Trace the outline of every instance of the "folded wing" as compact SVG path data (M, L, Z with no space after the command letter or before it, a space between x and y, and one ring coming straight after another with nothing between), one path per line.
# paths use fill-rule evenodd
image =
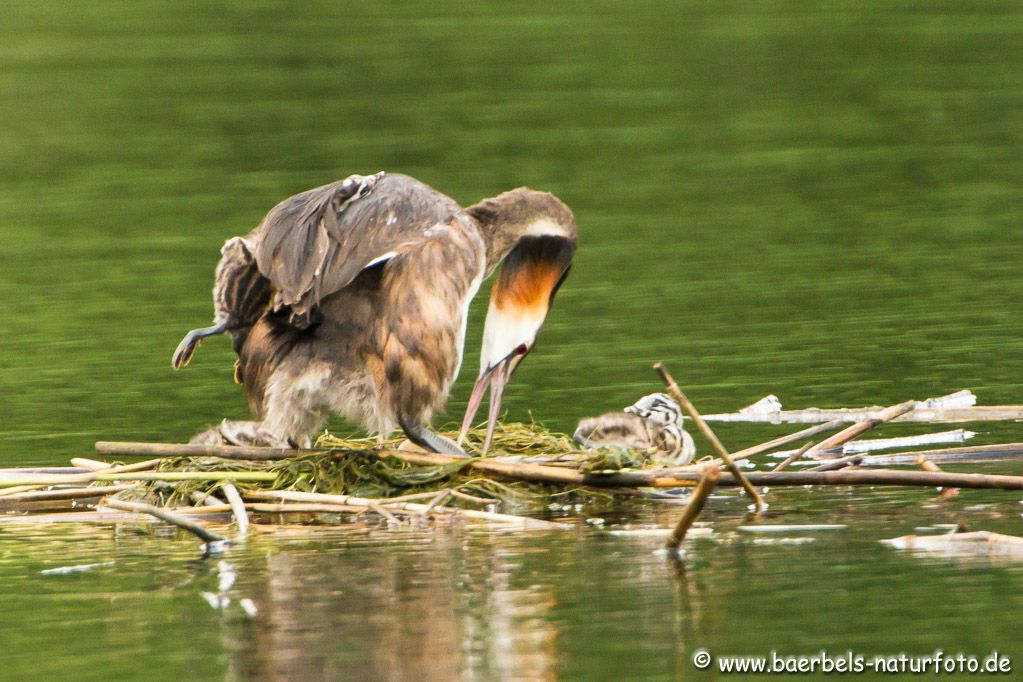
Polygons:
M321 300L349 285L363 269L387 262L408 245L422 239L432 226L449 221L461 209L454 201L423 184L404 175L379 173L371 176L354 175L341 181L307 191L285 200L272 209L255 232L258 242L255 254L259 270L270 282L274 291L273 306L275 311L290 309L289 323L303 329L311 325Z

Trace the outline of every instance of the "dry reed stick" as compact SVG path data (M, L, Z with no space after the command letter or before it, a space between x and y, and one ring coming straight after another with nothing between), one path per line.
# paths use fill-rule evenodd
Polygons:
M80 467L71 466L69 467L28 467L0 468L0 476L17 475L46 474L65 474L88 473L88 471Z
M833 471L860 465L866 457L862 454L857 454L826 462L808 468L804 471L814 472L823 471Z
M456 463L460 463L481 473L502 476L519 479L578 485L583 483L584 476L574 469L521 462L508 462L495 459L469 459L433 453L420 453L396 450L382 450L375 453L382 457L393 457L412 464L428 466Z
M400 525L401 521L390 511L375 503L368 503L365 508L385 518L389 525Z
M936 464L928 459L923 455L919 455L917 461L920 467L926 471L934 473L943 473L943 470ZM942 499L946 499L960 495L960 489L953 487L946 487L941 490L939 495Z
M423 517L427 517L434 507L447 500L451 495L451 489L445 489L440 491L428 502L426 506L419 514Z
M773 470L773 472L781 472L794 462L799 459L815 444L811 441L802 446L799 450L788 457L776 466Z
M456 489L452 489L451 493L453 497L485 506L495 504L499 501L491 498L483 498L462 492Z
M42 490L48 487L47 485L40 485L18 485L0 489L0 500L7 497L26 492Z
M916 401L905 401L905 402L885 408L869 418L857 422L819 443L804 454L808 459L813 458L820 452L843 444L855 438L869 430L881 424L892 420L914 410Z
M717 423L817 423L837 419L845 423L849 423L871 417L883 408L877 406L865 408L840 408L836 409L814 408L799 410L788 410L753 416L736 413L727 413L706 415L706 420ZM912 412L898 419L899 423L913 422L938 424L965 423L987 421L1023 421L1023 405L1006 405L1004 406L978 406L955 408L938 408L918 407Z
M1019 442L981 446L973 446L904 452L888 454L867 455L866 463L871 465L884 464L913 464L922 456L928 461L941 460L939 461L965 462L989 459L1018 459L1023 457L1023 444Z
M429 499L433 498L437 493L434 491L427 491L427 492L407 494L407 495L398 496L391 498L380 498L381 503L398 503L407 501L411 501Z
M321 454L328 451L324 449L298 449L251 446L178 444L128 442L114 442L100 441L95 444L96 454L115 457L132 456L149 456L162 457L195 456L218 457L228 459L267 460L278 460L308 454Z
M832 485L838 486L853 485L881 485L972 488L983 489L1023 490L1023 476L953 473L949 472L935 473L923 471L863 469L851 470L847 469L838 471L762 472L753 472L746 475L755 485L778 486ZM674 479L657 479L649 485L671 487L696 483L702 476L698 473L679 472ZM742 485L729 474L722 473L717 486L737 486Z
M928 422L932 423L1023 420L1023 405L980 406L976 404L977 397L969 390L961 390L946 395L933 397L917 402L913 411L896 419L900 422ZM854 408L824 408L812 407L795 410L780 409L776 396L768 396L737 412L704 415L704 419L711 422L780 423L816 423L838 419L848 423L860 421L873 417L882 410L883 406L870 406ZM763 405L769 400L773 398L773 404Z
M234 508L229 504L220 504L218 505L210 505L192 506L167 508L167 510L173 513L178 513L186 515L192 514L205 515L212 515L217 514L232 513Z
M733 461L737 461L770 451L788 444L818 435L825 432L834 430L840 427L844 422L836 420L816 425L797 432L783 436L774 439L730 454ZM703 463L723 465L723 460L715 459Z
M159 465L162 459L154 459L123 465L113 465L108 463L86 458L73 458L69 461L76 466L95 472L115 473L141 471L152 469Z
M226 502L212 494L200 491L193 491L190 496L192 500L206 506L222 506L227 504Z
M701 432L717 451L722 461L735 478L741 483L744 490L753 500L756 513L762 512L764 508L763 500L760 494L749 482L735 463L723 445L708 425L702 418L696 408L681 390L662 363L658 362L653 365L654 370L658 373L665 384L669 392L689 414Z
M0 486L84 484L100 481L239 481L251 482L276 480L277 475L272 472L250 471L226 471L192 472L171 471L159 472L143 471L145 472L125 472L117 473L91 472L86 474L37 476L9 479L0 477Z
M190 520L161 508L152 505L109 498L103 501L103 506L122 511L148 514L185 530L195 535L204 541L207 545L220 542L226 542L226 538Z
M720 475L720 466L712 465L703 469L703 476L694 491L681 517L667 541L666 546L669 550L677 550L681 544L690 528L699 516Z
M88 471L95 471L108 469L113 467L114 465L104 462L87 458L71 458L70 462L72 466L80 469L84 469Z
M0 498L0 508L20 503L69 500L96 498L134 488L135 484L123 484L119 485L55 489L49 490L39 490L9 495Z
M247 534L249 527L249 520L245 508L244 503L236 487L231 482L226 482L220 487L224 492L229 504L238 527L239 534L243 536Z
M255 512L272 513L360 513L365 511L366 507L360 506L314 503L300 503L294 502L277 504L267 503L251 503L246 503L246 508Z
M135 463L130 465L114 466L105 463L83 458L75 458L71 460L74 465L73 469L82 471L87 476L90 471L103 471L107 473L115 473L148 469L153 468L158 460L152 460ZM6 488L0 488L0 498L7 498L25 492L43 490L53 484L35 484L33 485L19 485ZM18 473L15 469L11 473ZM47 498L51 499L63 499L61 498Z

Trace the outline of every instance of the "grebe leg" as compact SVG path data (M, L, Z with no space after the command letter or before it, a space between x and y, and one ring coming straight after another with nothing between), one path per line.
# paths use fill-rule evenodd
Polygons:
M224 333L228 328L228 323L225 321L210 327L197 329L188 332L179 344L174 353L172 360L172 368L179 369L189 363L195 350L204 338Z
M398 417L399 424L410 441L429 451L461 457L469 456L453 441L432 431L417 421Z

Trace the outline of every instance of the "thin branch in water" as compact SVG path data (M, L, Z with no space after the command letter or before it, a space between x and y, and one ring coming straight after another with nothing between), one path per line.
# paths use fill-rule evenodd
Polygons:
M74 458L70 460L73 465L90 470L94 472L117 473L143 471L155 468L161 463L162 459L152 459L125 465L113 465L109 463L85 458Z
M226 459L261 460L271 461L309 454L321 454L328 451L324 449L299 449L250 446L175 444L132 442L114 442L100 441L95 444L96 454L115 457L134 456L167 457L218 457Z
M248 533L249 525L249 520L244 503L236 487L232 483L226 482L221 487L227 499L238 527L239 535L244 536Z
M660 375L669 392L689 414L703 435L714 446L725 465L736 479L741 483L744 490L753 500L756 513L761 513L764 508L763 499L759 492L752 486L732 459L726 449L708 425L702 418L693 404L681 390L662 363L658 362L653 365L654 370Z
M932 444L963 443L977 435L975 432L959 429L951 431L936 432L909 436L889 438L859 439L848 442L840 446L818 453L818 457L838 457L861 453L865 454L883 450L923 446ZM784 458L797 450L773 452L773 457Z
M145 471L141 472L92 472L84 474L60 475L36 475L14 478L0 478L0 486L8 487L18 485L48 485L87 484L99 481L222 481L267 482L276 480L277 474L263 471L166 471L160 472Z
M814 442L810 441L802 446L801 448L784 460L773 469L774 472L781 472L794 462L802 457L809 450L814 446Z
M90 472L103 471L107 473L118 473L149 469L153 468L160 460L151 460L128 465L114 466L104 462L82 458L75 458L70 461L74 465L71 469L88 475ZM52 484L35 484L33 485L18 485L0 489L0 498L5 498L26 492L43 490ZM49 471L54 472L54 469L36 469L34 470L24 470L25 472L42 473ZM62 499L64 498L41 497L40 500L51 499ZM18 470L11 470L10 473L18 473Z
M0 489L0 500L1 500L7 497L31 491L36 491L44 489L50 486L37 484L35 485L18 485Z
M317 503L259 503L251 502L246 504L246 508L255 512L272 513L364 513L368 507L359 506Z
M807 458L813 458L822 451L839 446L855 438L878 425L885 423L914 410L917 401L907 401L885 408L869 418L857 422L819 443L805 453Z
M914 402L914 410L898 418L898 422L918 422L941 423L991 421L1014 421L1023 420L1023 405L976 406L976 397L970 391L964 390L947 395ZM876 417L884 408L880 406L828 409L812 407L799 410L783 410L776 396L772 395L734 413L704 415L705 420L715 422L778 423L818 423L836 419L847 423L860 421Z
M227 504L226 502L212 494L200 491L193 491L190 496L193 501L208 506L223 506Z
M813 472L835 471L849 467L859 466L863 462L865 455L861 454L858 454L829 461L808 468L806 471Z
M368 509L385 518L388 524L397 526L401 524L401 522L393 513L376 503L371 503L366 505Z
M423 500L432 499L437 493L433 491L426 491L428 492L415 493L389 498L382 498L378 501L382 504L396 504L408 501Z
M838 429L844 422L837 420L820 424L744 449L729 454L734 462L770 451L776 448L830 431ZM711 464L723 465L723 460L715 459L704 463Z
M752 472L747 476L754 484L766 486L844 485L883 485L937 487L953 487L987 489L1023 490L1023 476L941 472L937 473L922 471L866 469L846 469L837 471L761 472ZM651 482L653 486L670 487L693 484L701 479L701 473L677 472L674 479L660 478ZM730 473L722 473L717 486L737 486L741 485Z
M682 515L669 538L666 545L669 550L677 550L681 544L689 530L700 514L711 492L715 486L720 474L720 466L712 465L703 469L703 475Z
M917 461L920 467L926 471L937 473L943 473L943 470L936 464L928 459L923 455L919 455ZM960 495L960 489L953 487L946 487L941 490L939 495L942 499L946 499Z
M882 465L915 464L918 458L922 456L929 461L964 462L989 461L1007 459L1023 459L1023 442L1001 444L905 452L883 455L868 455L865 460L865 464L872 465Z
M36 490L8 495L0 498L0 508L5 508L9 505L15 505L21 503L99 498L109 494L120 492L134 488L136 484L120 484L122 485L63 488L48 490Z
M26 467L0 468L0 476L15 475L48 474L75 474L88 473L88 471L80 467L71 466L69 467Z
M161 508L148 504L126 501L113 498L109 498L103 501L103 506L122 511L148 514L196 535L208 545L226 542L226 538L190 520Z
M169 512L187 515L199 514L197 515L215 515L219 514L232 513L234 508L229 504L224 504L220 505L206 505L178 507L167 507Z
M499 500L491 498L484 498L465 493L456 489L451 489L451 495L455 498L481 505L485 506L497 503Z
M447 500L451 495L452 490L448 489L440 490L419 514L425 519L433 509L435 507L439 504Z

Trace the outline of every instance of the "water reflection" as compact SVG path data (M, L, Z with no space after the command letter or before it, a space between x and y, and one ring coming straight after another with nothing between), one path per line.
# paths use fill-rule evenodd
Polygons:
M735 530L746 522L743 499L733 495L712 502L705 518L714 531L687 542L684 562L672 565L661 548L664 539L642 529L667 526L678 508L640 505L608 522L611 530L640 530L618 535L587 526L568 532L496 532L478 529L403 529L258 526L256 535L217 558L201 558L195 538L148 524L74 525L0 522L0 597L14 618L0 621L0 643L8 670L16 676L84 670L101 662L110 675L130 676L142 660L152 679L179 679L183 672L200 679L324 680L333 679L510 679L683 677L692 672L689 656L699 647L722 653L764 653L776 648L812 653L823 647L887 654L902 650L925 652L949 645L948 621L961 623L953 644L966 650L1014 649L1023 611L1023 564L1016 562L917 557L884 547L878 540L967 516L988 528L1008 533L1018 526L1019 504L993 491L968 491L934 509L926 498L886 497L889 517L882 506L866 504L877 492L824 491L816 495L790 490L770 492L776 510L765 522L849 523L846 529L763 537ZM40 662L32 646L56 634L68 633L67 651ZM904 605L897 612L876 596L879 582ZM53 572L54 568L97 563L89 572ZM248 615L239 603L250 598L257 612Z
M261 611L255 621L238 629L231 623L231 632L245 643L233 646L231 669L242 679L457 679L553 679L558 661L558 627L552 620L557 600L550 584L521 585L515 576L521 568L521 555L496 543L438 531L435 536L408 542L397 540L398 547L350 546L362 555L355 561L339 561L336 555L325 560L305 552L275 552L267 557L254 599Z

